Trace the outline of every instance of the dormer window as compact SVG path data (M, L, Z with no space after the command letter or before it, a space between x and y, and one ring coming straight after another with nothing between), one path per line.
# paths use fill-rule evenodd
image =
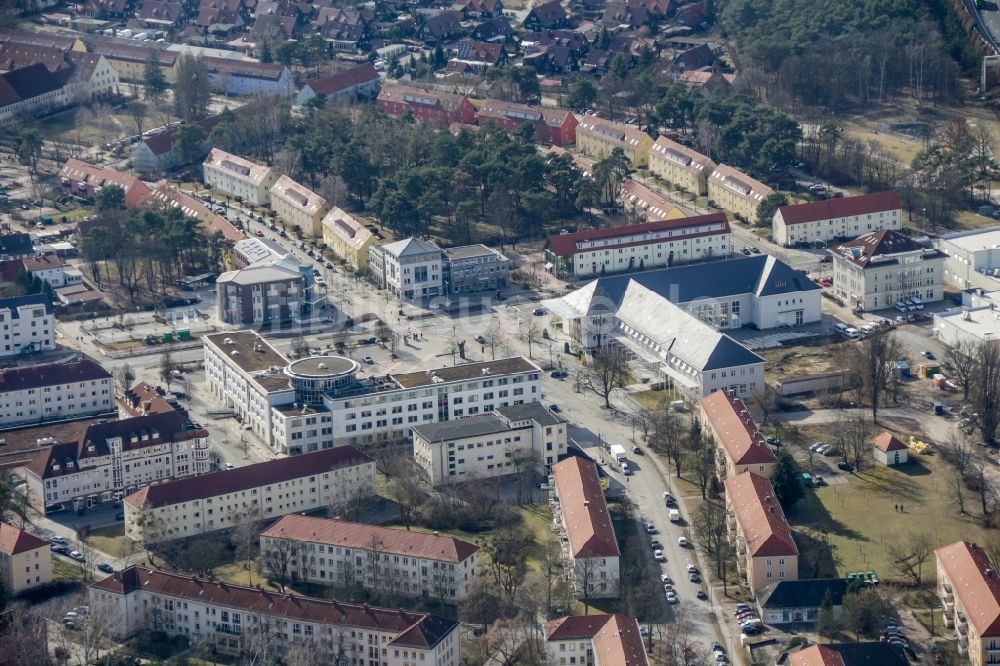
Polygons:
M94 453L95 451L95 446L91 444L87 446L87 451L90 453Z
M72 460L68 460L66 463L66 467L69 469L74 467L74 463Z

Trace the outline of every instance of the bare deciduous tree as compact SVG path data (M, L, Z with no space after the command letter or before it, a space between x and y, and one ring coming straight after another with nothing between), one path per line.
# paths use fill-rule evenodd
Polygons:
M1000 341L989 341L979 345L975 373L970 392L970 403L975 413L979 415L975 418L984 442L991 444L995 441L997 427L1000 423Z
M728 573L729 567L734 557L734 551L729 540L729 533L725 506L719 502L706 501L696 510L692 525L697 542L707 555L711 557L715 564L717 577L723 582L724 594L728 594Z
M887 553L890 559L890 564L894 571L918 586L922 583L922 567L926 563L933 553L933 538L925 532L912 533L905 540L899 539L894 539L887 543Z
M874 423L878 423L878 412L892 376L895 361L905 357L903 349L892 331L881 330L871 334L855 346L853 364L861 381L860 395L870 407Z
M124 396L131 389L136 378L135 372L129 364L127 363L115 368L113 373L116 387L120 396Z
M244 567L249 572L249 583L253 585L253 566L252 562L258 546L259 540L258 536L263 516L260 506L255 504L241 510L233 511L230 516L230 521L233 526L230 530L230 540L234 548L237 561L242 562Z
M584 374L584 381L590 390L603 399L606 408L610 409L610 399L612 394L625 386L628 380L629 372L625 353L617 347L609 347L594 355L590 366Z
M838 443L841 449L844 460L853 464L856 469L860 471L867 463L872 455L872 441L877 431L874 425L868 421L864 413L859 411L856 417L842 423L838 433Z
M979 343L966 339L961 339L949 348L945 356L951 367L951 375L955 382L963 391L963 400L967 401L976 374L979 352Z
M652 432L649 443L655 451L665 456L668 461L668 474L670 462L673 462L675 474L680 477L682 468L684 449L684 445L687 429L680 416L670 411L662 411L654 414L653 419Z
M500 326L498 322L493 322L482 334L485 341L484 346L490 349L492 361L496 359L497 349L503 344L503 334Z
M542 329L533 320L529 320L522 330L521 337L525 344L528 346L529 358L533 359L533 346L540 343L544 339Z

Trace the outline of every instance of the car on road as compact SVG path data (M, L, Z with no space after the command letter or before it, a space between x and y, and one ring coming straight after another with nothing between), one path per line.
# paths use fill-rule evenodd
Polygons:
M624 475L629 476L633 474L632 470L627 462L623 462L621 465L621 470Z
M554 403L549 405L549 410L552 412L557 413L561 412L561 408L556 404L555 405Z
M67 555L71 558L79 562L85 562L85 557L80 551L73 550Z
M566 378L570 375L567 371L555 370L550 373L551 378L561 379Z
M324 265L328 269L334 269L334 265L331 261L327 260Z
M700 589L699 589L696 594L697 598L701 600L707 600L707 595L705 591Z
M742 627L742 633L747 636L757 635L762 633L762 629L758 626L750 625L751 626Z
M114 568L109 563L103 562L97 565L97 569L105 573L114 573Z
M658 562L662 562L667 561L665 557L662 550L655 550L653 555L655 560Z
M921 352L922 357L923 356L929 360L935 360L935 356L932 352L928 350L925 350Z
M57 544L65 544L67 543L67 539L65 537L59 536L54 536L50 538L50 541Z
M651 546L654 550L662 550L663 546L657 539L652 539L651 542Z
M816 486L825 486L828 484L822 476L817 474L813 476L813 481Z
M761 250L757 247L756 246L752 246L751 245L750 250L752 254L760 254Z
M476 343L482 344L486 344L486 338L482 335L476 335L474 339Z
M262 238L266 235L261 230L258 230L255 232L255 236L258 237Z
M224 463L224 468L227 470L231 470L235 469L235 466L231 463L226 462L228 463Z
M531 313L535 316L541 316L545 314L545 309L541 308L535 308Z
M550 486L547 482L543 482L539 484L539 489L545 491L550 490Z
M853 466L849 463L845 461L842 461L838 463L837 467L843 471L848 472L853 472Z
M678 603L678 599L676 594L672 591L666 593L666 598L667 602L673 604Z
M645 529L647 534L657 534L658 530L654 524L646 522L645 525Z
M679 547L687 547L688 545L688 540L683 536L679 536L677 539L677 543Z
M362 360L365 364L372 365L375 363L374 358L369 355L365 355Z
M781 441L778 437L770 436L765 439L767 444L776 448L781 446Z

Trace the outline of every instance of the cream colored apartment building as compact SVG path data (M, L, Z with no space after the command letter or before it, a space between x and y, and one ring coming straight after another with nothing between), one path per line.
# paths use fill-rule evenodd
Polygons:
M652 173L668 183L694 194L701 196L706 195L709 175L715 170L716 165L710 158L661 135L651 147L649 153L649 168Z
M715 443L717 451L716 460L717 475L720 481L750 471L768 478L772 475L776 462L776 458L742 399L726 390L718 390L702 398L699 403L702 424L708 441Z
M1000 578L985 549L974 543L959 541L935 550L937 572L936 587L943 609L944 624L955 629L958 651L972 666L982 666L1000 663Z
M649 663L644 640L636 619L622 614L607 615L601 614L600 615L569 616L550 621L545 626L545 648L548 659L546 663L552 666L644 666Z
M278 178L277 172L270 167L264 166L238 156L230 154L214 147L203 163L203 177L206 185L232 197L236 198L255 206L263 206L270 203L270 189Z
M327 247L338 257L344 261L355 271L367 268L369 259L369 250L376 242L375 235L358 220L339 207L332 207L321 221L323 240Z
M52 583L52 567L50 542L40 538L12 525L0 521L0 588L8 595L15 596L28 590Z
M633 126L614 122L590 115L583 116L576 128L576 146L578 150L599 160L610 156L615 148L621 148L633 167L644 167L648 165L650 149L653 144L652 138L646 133Z
M752 224L757 222L759 206L774 190L738 170L723 164L715 166L707 182L708 197L713 204L737 216L744 221Z
M453 537L302 515L287 515L262 532L260 536L261 569L294 581L343 588L359 587L374 592L410 597L422 597L454 604L464 600L476 582L479 546Z
M172 540L234 527L248 519L265 520L296 512L313 511L374 494L374 462L371 457L347 445L315 452L147 486L124 499L125 535L139 543L153 543Z
M282 174L270 188L270 202L272 209L279 218L288 224L298 228L307 236L317 238L322 237L321 221L330 207L325 199L286 176Z

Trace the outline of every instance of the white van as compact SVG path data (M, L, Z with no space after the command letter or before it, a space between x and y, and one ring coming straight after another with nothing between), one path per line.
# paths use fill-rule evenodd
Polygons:
M906 313L908 311L908 307L903 302L899 301L898 300L895 304L895 308L898 312L902 313Z
M834 327L834 332L839 334L846 335L848 330L850 327L843 323L837 323Z
M852 339L856 339L860 337L859 331L856 328L850 327L844 333L848 338Z
M669 514L669 518L671 522L679 522L680 518L679 509L670 509Z

